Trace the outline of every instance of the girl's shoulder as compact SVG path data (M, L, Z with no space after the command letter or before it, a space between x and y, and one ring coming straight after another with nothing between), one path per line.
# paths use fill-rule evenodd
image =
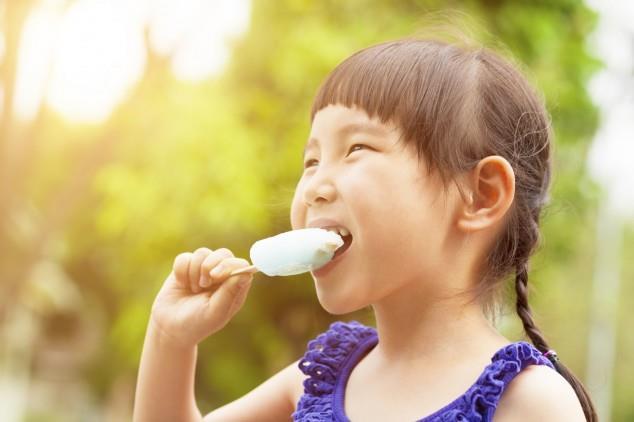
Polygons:
M503 397L507 401L509 386L517 384L516 380L525 377L526 372L533 372L537 367L540 374L544 373L551 376L560 376L556 371L552 363L533 345L525 341L517 341L503 346L496 351L491 358L491 362L483 370L474 384L452 402L439 410L423 418L418 422L429 422L461 420L474 420L485 421L498 420L509 421L520 420L524 421L535 420L534 418L524 418L518 419L517 409L512 405L506 407L514 408L499 419L498 412Z
M495 412L493 421L530 421L539 420L543 422L554 421L586 421L585 417L578 398L570 383L560 374L556 371L543 365L529 365L515 376L505 389Z

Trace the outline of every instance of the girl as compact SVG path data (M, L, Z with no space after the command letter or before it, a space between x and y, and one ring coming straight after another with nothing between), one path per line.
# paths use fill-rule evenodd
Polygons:
M543 102L514 66L489 50L426 39L408 38L376 45L357 52L336 67L318 91L311 112L311 132L304 154L304 172L297 186L291 208L291 228L318 227L347 229L352 237L348 248L325 266L312 273L319 302L331 314L346 314L372 305L377 329L352 321L335 323L309 343L305 355L241 398L202 417L196 405L193 389L197 343L223 328L244 303L253 275L226 276L232 270L250 265L226 249L201 249L177 256L172 271L154 301L141 360L134 412L136 421L358 421L597 421L588 392L558 359L535 324L527 300L529 258L538 245L540 211L547 202L551 171L551 131ZM512 275L517 296L516 309L531 342L506 340L491 323L502 302L503 283Z

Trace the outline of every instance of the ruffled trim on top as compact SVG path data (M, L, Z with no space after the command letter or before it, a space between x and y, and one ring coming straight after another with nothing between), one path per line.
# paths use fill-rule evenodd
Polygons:
M344 322L338 321L331 324L328 330L309 342L306 352L298 364L301 371L309 377L304 380L304 393L298 402L297 409L292 415L294 421L311 422L320 422L334 420L332 395L340 372L349 357L359 344L372 337L377 338L376 329L364 325L356 321ZM491 421L500 399L507 385L527 366L535 364L548 366L555 371L551 362L533 345L524 341L519 341L503 347L494 354L489 365L485 368L475 383L462 395L446 406L417 422Z
M551 362L533 345L523 340L510 344L497 351L491 359L492 363L487 366L474 385L455 401L436 412L418 421L423 422L474 421L491 421L503 392L510 382L525 368L530 365L545 365L555 370Z
M357 345L369 338L377 336L376 330L355 321L346 322L336 321L330 325L328 330L309 342L303 358L298 362L298 366L303 373L310 377L303 381L304 389L304 394L300 399L296 411L292 415L294 419L308 422L330 420L333 416L331 395L334 391L338 375L348 356L356 349Z
M520 341L508 345L496 352L492 358L491 369L485 371L480 378L482 381L482 389L486 391L487 402L497 404L505 388L522 370L531 365L545 365L555 370L553 364L533 345L524 341Z

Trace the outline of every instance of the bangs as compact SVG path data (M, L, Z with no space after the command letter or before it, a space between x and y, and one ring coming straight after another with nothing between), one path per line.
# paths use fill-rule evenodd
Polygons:
M393 53L399 44L383 43L360 51L352 55L335 68L324 82L317 94L311 110L311 122L318 111L329 105L340 104L350 108L354 106L364 109L371 118L377 115L384 124L393 119L396 115L400 96L415 77L415 55L396 58Z
M476 120L472 113L465 113L475 98L475 66L464 63L470 61L475 64L471 54L455 46L436 41L412 39L403 39L378 44L359 51L344 60L330 73L319 89L312 105L310 117L312 123L317 112L325 107L338 104L351 108L356 107L365 111L371 119L376 117L384 124L392 123L398 126L402 133L400 141L406 144L415 144L418 157L426 162L429 171L440 170L443 181L447 179L453 163L462 161L453 159L457 149L469 148L465 138Z

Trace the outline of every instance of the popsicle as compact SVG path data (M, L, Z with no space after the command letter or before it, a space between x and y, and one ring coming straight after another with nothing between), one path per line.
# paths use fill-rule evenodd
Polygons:
M318 269L332 259L336 250L345 243L339 234L320 228L306 228L285 232L271 237L256 241L250 249L250 257L253 265L233 271L230 275L260 271L269 276L286 276L298 274Z

